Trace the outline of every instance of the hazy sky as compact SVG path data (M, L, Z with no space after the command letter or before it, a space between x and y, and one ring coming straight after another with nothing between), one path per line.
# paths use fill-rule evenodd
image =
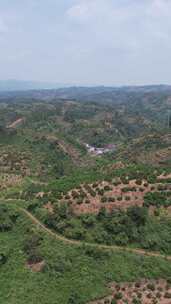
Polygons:
M117 85L134 84L171 83L171 0L0 0L0 79L6 79L13 78L23 80L31 80L50 81L62 83L81 84L94 84Z

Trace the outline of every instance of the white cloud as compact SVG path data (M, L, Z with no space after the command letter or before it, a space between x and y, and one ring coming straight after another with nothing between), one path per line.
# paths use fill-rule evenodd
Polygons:
M169 36L171 28L171 0L158 0L130 1L120 1L120 6L117 1L101 0L80 0L67 11L67 15L71 24L78 23L85 27L87 33L89 33L91 38L92 33L96 33L96 38L101 39L103 35L104 43L110 35L112 46L115 38L115 44L121 43L128 44L128 46L137 47L135 46L145 44L152 39L167 39Z
M67 11L67 13L68 17L72 20L78 21L83 23L90 20L95 20L98 18L110 15L111 16L112 14L113 6L111 1L107 0L82 0L77 3L69 8ZM100 21L104 21L106 20L102 20Z
M74 18L84 18L87 14L89 12L88 7L85 3L81 3L83 4L78 4L74 6L69 9L68 9L67 13L69 17Z
M140 1L134 0L78 0L67 10L66 15L68 20L71 35L70 46L75 65L79 62L86 62L87 66L90 61L92 66L96 66L97 72L101 65L102 75L107 78L111 77L112 71L117 71L118 78L117 83L123 76L123 79L128 78L128 74L133 78L137 78L135 82L146 77L146 83L154 72L154 79L162 78L161 74L164 75L164 70L166 67L166 63L170 56L171 42L170 38L171 28L171 0L144 0ZM161 63L164 57L164 64ZM158 73L155 72L158 68ZM164 82L162 79L160 82Z

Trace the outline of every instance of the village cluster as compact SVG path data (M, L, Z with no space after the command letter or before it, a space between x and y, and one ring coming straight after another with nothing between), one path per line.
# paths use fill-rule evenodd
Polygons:
M113 144L109 144L103 147L104 148L99 148L92 146L88 144L85 144L88 152L93 155L101 155L106 153L113 152L116 148L117 147Z

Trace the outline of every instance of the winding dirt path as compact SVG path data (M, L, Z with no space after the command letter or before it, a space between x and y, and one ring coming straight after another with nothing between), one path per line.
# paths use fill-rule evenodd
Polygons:
M102 249L106 249L116 251L120 251L132 253L142 255L144 256L155 257L163 258L167 260L171 261L171 256L164 255L158 252L154 252L148 251L141 249L132 248L119 246L111 245L105 245L94 243L90 243L74 240L68 239L61 235L54 232L50 229L48 228L42 223L33 215L30 212L23 208L18 207L18 211L19 210L24 213L27 217L29 217L32 222L37 225L43 230L47 233L55 238L57 238L56 239L68 244L75 245L79 246L83 244L86 246L96 247L97 248Z
M56 239L63 242L67 244L80 246L82 245L99 248L100 249L106 249L114 251L120 251L132 253L145 256L162 258L166 260L171 261L171 256L169 255L165 255L158 252L148 251L147 251L143 249L132 248L114 245L107 245L94 243L90 243L71 239L69 239L55 232L48 228L30 212L24 208L15 205L15 206L18 210L24 214L31 220L33 224L37 225L44 231ZM10 199L6 199L3 201L9 202L15 200ZM21 200L19 201L23 201L25 200Z

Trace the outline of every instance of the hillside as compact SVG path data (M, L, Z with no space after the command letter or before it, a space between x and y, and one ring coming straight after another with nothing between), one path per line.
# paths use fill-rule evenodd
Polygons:
M34 303L46 304L123 303L158 303L169 304L171 293L171 164L171 90L169 86L106 88L104 87L30 91L16 93L10 92L0 94L0 245L0 280L1 284L0 301L4 304L25 304Z

